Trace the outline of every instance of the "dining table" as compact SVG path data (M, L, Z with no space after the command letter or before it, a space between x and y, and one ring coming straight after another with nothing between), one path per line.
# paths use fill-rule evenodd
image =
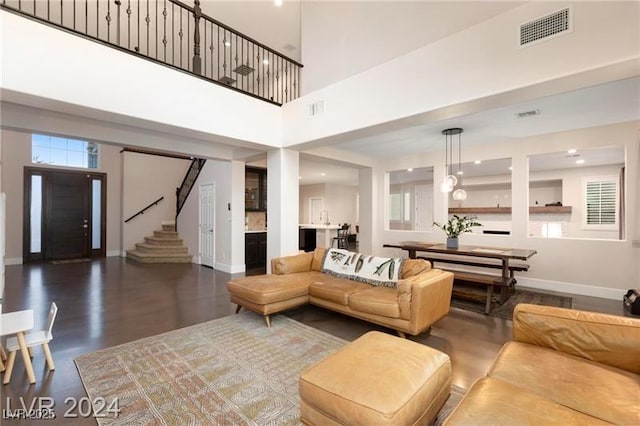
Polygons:
M17 339L20 350L28 377L31 384L36 382L30 355L25 340L25 333L34 328L34 311L30 309L0 314L0 336L15 335Z

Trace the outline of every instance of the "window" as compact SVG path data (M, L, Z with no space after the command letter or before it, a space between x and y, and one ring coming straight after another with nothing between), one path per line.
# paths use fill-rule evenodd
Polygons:
M618 180L616 176L608 176L610 177L584 178L584 190L583 194L584 200L584 225L589 228L608 229L617 226L618 206Z
M387 172L388 182L387 195L388 207L388 230L413 230L428 231L432 229L433 219L433 167L423 167Z
M32 134L32 163L37 164L48 164L52 165L83 168L98 169L98 145L97 143L46 135Z

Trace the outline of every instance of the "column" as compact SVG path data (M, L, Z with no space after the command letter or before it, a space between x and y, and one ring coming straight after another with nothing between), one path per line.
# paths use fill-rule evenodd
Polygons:
M298 253L299 192L299 184L298 180L299 170L299 152L286 149L273 149L268 152L267 159L267 273L270 273L270 260L276 257L291 255Z
M359 246L358 251L362 253L373 254L373 250L375 237L374 233L375 227L375 221L374 214L378 209L375 204L374 189L374 177L372 168L361 168L359 172Z
M229 224L231 231L230 251L231 255L230 261L232 273L245 272L245 234L244 230L245 212L244 200L245 182L245 163L241 161L231 161L231 194L230 205L226 208L231 210L229 212Z

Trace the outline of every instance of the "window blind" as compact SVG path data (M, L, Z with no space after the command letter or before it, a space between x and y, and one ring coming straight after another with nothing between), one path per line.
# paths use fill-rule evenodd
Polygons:
M616 225L616 208L617 182L612 180L606 181L590 181L586 182L586 225Z

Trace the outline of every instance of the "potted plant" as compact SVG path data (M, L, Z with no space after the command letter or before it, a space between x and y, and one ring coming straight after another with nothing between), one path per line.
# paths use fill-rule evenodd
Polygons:
M443 230L447 236L447 248L452 249L458 249L458 236L467 232L471 232L473 227L482 226L481 224L476 221L477 217L468 215L462 216L462 217L454 214L447 222L441 225L434 221L434 225Z

